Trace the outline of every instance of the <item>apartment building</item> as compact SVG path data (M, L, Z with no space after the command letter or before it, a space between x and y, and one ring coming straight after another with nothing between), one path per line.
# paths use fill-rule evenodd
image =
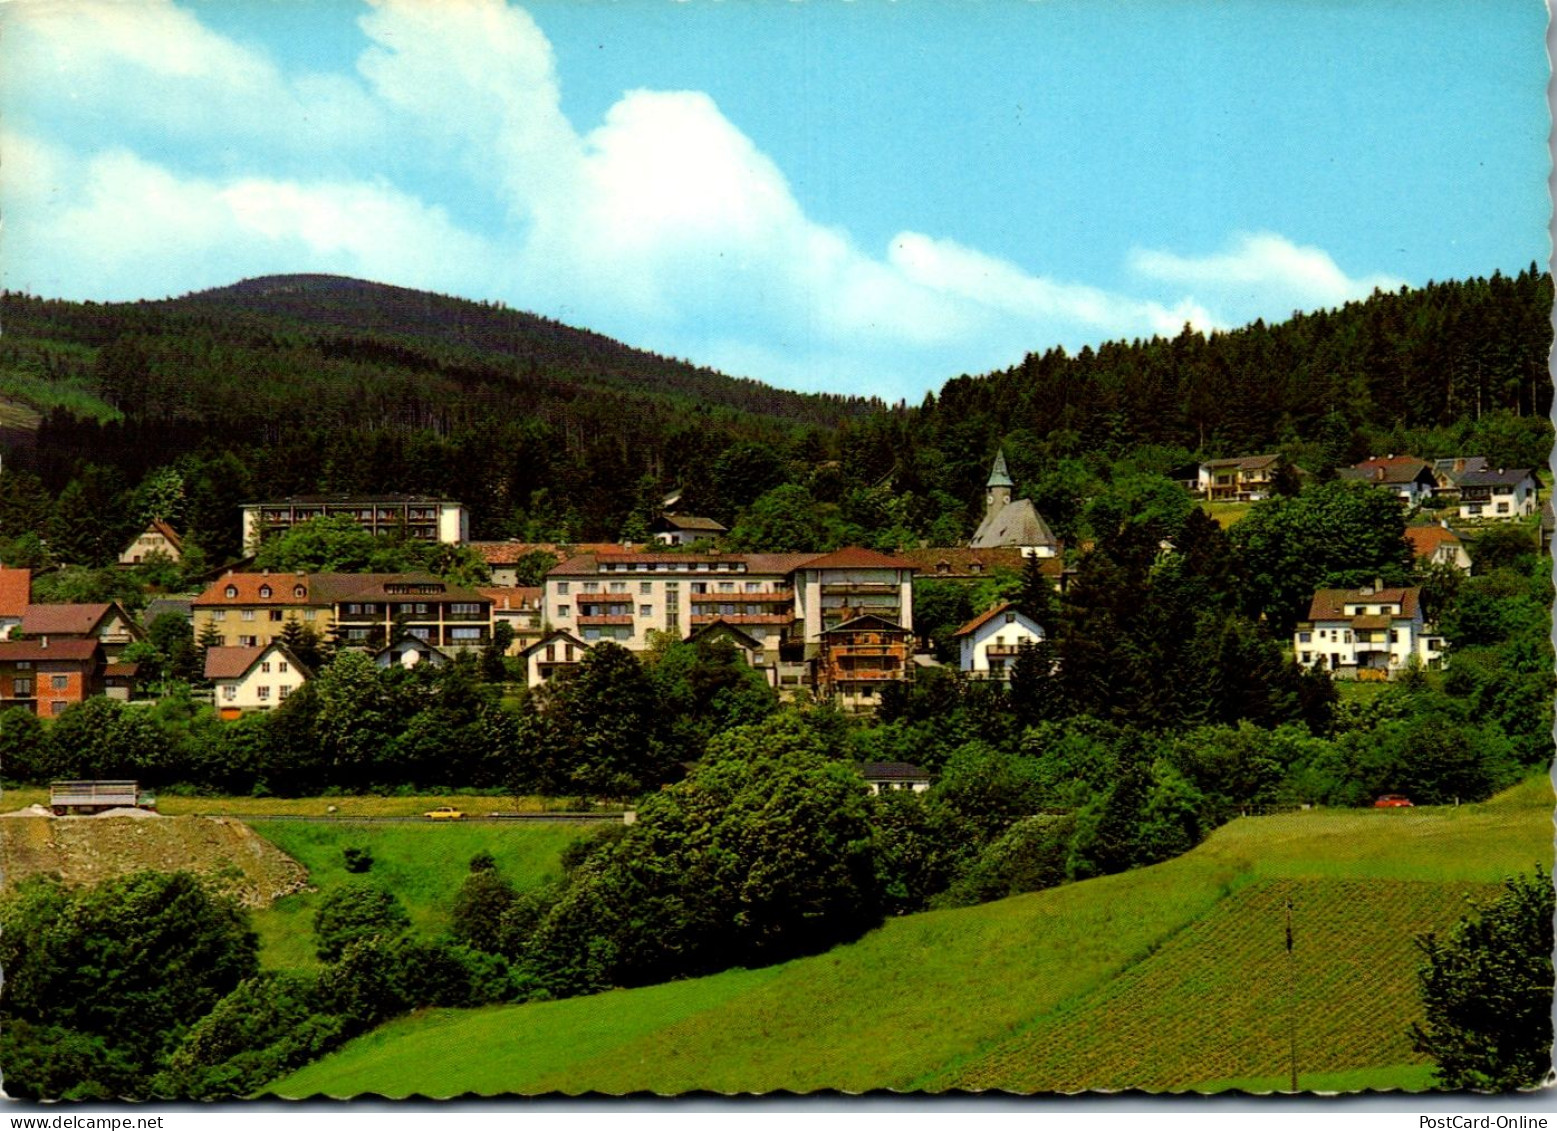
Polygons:
M309 520L327 516L345 517L376 534L398 533L409 539L432 542L461 543L469 541L469 515L463 503L427 496L394 494L357 496L344 494L297 496L245 504L241 507L243 544L251 554L263 538Z

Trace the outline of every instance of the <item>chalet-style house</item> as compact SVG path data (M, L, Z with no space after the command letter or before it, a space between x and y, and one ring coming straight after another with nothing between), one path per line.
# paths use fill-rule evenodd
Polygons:
M1023 644L1037 644L1045 638L1045 630L1011 602L1004 602L965 623L952 636L959 642L959 668L969 678L1009 681L1011 672Z
M1298 662L1305 666L1318 665L1337 678L1392 680L1405 671L1413 658L1428 669L1442 666L1443 639L1425 626L1420 606L1420 589L1416 587L1387 588L1377 583L1356 589L1322 589L1315 592L1307 619L1296 626L1293 648Z
M926 792L930 786L930 775L926 770L914 764L903 762L867 762L854 764L873 795L893 791Z
M66 707L102 692L105 662L102 644L95 638L41 638L0 641L0 708L29 707L40 717L58 716Z
M913 653L912 633L895 622L869 613L824 629L816 662L816 686L819 696L830 699L845 711L873 710L878 704L881 689L887 682L909 679Z
M525 649L521 655L525 665L527 686L534 687L571 668L582 660L590 645L566 630L552 630L539 641Z
M213 646L207 650L204 675L213 684L216 708L223 719L237 718L242 712L268 710L278 706L312 675L306 668L280 641L256 647Z
M1002 449L997 454L987 485L984 515L969 544L969 549L980 550L1011 548L1019 550L1024 556L1055 557L1061 552L1058 540L1028 498L1013 500L1014 481L1010 477Z
M1418 507L1432 497L1438 485L1431 466L1424 461L1408 455L1391 455L1384 457L1375 457L1337 471L1337 477L1344 480L1362 482L1388 490L1409 507Z
M0 567L0 640L8 638L13 632L19 629L30 601L31 587L31 571L27 569L13 569Z
M158 556L175 563L182 561L182 539L168 524L160 520L154 520L119 554L118 563L122 566L131 566L139 564Z
M229 573L214 581L192 604L194 637L201 641L212 626L224 646L255 647L279 640L288 622L296 620L345 647L379 650L403 635L415 636L443 649L483 648L490 640L493 602L480 593L451 585L429 574Z
M1470 573L1472 565L1468 552L1457 534L1444 523L1409 527L1405 530L1405 537L1412 547L1414 557L1419 561L1432 565L1440 564L1450 566L1464 573Z
M327 516L344 516L376 534L397 534L412 540L448 543L461 543L469 541L469 515L460 502L416 495L387 494L358 496L344 495L297 496L242 505L242 545L252 554L263 538L309 520Z
M1536 515L1540 507L1538 481L1531 469L1503 469L1499 468L1465 473L1459 477L1459 515L1468 520L1509 520Z
M668 546L688 545L694 542L715 540L728 533L728 529L716 520L707 517L667 513L654 520L649 527L651 535L656 541Z
M1197 466L1194 493L1210 501L1235 502L1252 502L1267 498L1270 494L1282 461L1280 454L1262 454L1207 460Z
M117 662L127 645L144 638L144 631L116 602L102 603L29 604L24 611L19 628L13 634L29 639L68 640L94 640L101 645L107 662Z
M1466 457L1439 458L1432 462L1432 470L1436 484L1433 494L1435 502L1447 504L1457 504L1459 496L1459 480L1466 473L1484 471L1488 469L1488 460L1484 457Z

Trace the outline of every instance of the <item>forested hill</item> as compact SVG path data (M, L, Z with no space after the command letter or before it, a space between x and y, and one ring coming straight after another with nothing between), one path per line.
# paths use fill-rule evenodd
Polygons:
M1533 265L1517 276L1438 283L1374 296L1342 307L1207 335L1187 331L1173 339L1111 343L1070 356L1060 349L1030 353L1022 363L1006 371L948 381L934 405L935 430L974 434L1021 433L1075 451L1126 452L1148 443L1219 457L1353 436L1383 446L1391 435L1423 458L1437 453L1415 448L1453 440L1426 434L1493 417L1547 418L1550 408L1551 278Z

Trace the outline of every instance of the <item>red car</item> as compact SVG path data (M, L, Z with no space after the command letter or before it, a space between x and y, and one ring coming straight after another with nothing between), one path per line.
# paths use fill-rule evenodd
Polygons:
M1413 807L1413 803L1406 797L1402 795L1383 795L1374 802L1374 808Z

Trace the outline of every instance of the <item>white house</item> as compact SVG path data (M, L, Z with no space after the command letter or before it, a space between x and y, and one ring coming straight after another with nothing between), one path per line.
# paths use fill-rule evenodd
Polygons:
M567 631L557 628L520 653L525 665L527 687L533 688L579 663L591 646Z
M1478 520L1506 520L1534 515L1539 509L1538 482L1530 469L1500 469L1465 473L1459 477L1459 513L1462 518Z
M213 684L217 709L223 718L235 718L244 711L267 710L278 706L312 676L307 668L279 641L257 646L213 646L206 651L205 676Z
M868 763L856 763L856 768L874 796L889 791L904 791L919 793L927 791L931 783L929 773L917 765L901 762L872 762Z
M714 540L728 533L728 529L716 520L707 517L667 513L656 519L650 525L650 532L655 541L668 546L680 546L703 540Z
M1337 478L1361 482L1388 490L1409 507L1418 507L1432 497L1438 486L1432 467L1424 461L1408 455L1399 456L1391 454L1385 457L1374 457L1337 471Z
M1412 546L1414 557L1431 565L1448 565L1463 573L1470 574L1472 567L1471 559L1463 543L1456 533L1445 525L1434 524L1422 526L1407 527L1405 537Z
M960 644L959 664L961 671L972 678L1009 680L1012 667L1023 644L1036 644L1045 638L1044 628L1018 609L1013 602L1004 602L969 621L953 634Z
M118 560L120 565L129 566L139 564L159 555L174 563L180 562L182 555L182 542L180 536L166 523L160 520L152 520L121 553Z
M1385 588L1377 583L1356 589L1320 589L1314 595L1307 620L1297 624L1293 640L1296 659L1305 667L1315 664L1341 678L1392 679L1404 671L1414 657L1424 667L1442 667L1443 639L1425 626L1420 606L1420 589L1416 587Z
M374 661L381 668L398 667L409 668L425 663L438 667L446 666L450 661L449 655L429 642L416 636L405 635L375 654Z

